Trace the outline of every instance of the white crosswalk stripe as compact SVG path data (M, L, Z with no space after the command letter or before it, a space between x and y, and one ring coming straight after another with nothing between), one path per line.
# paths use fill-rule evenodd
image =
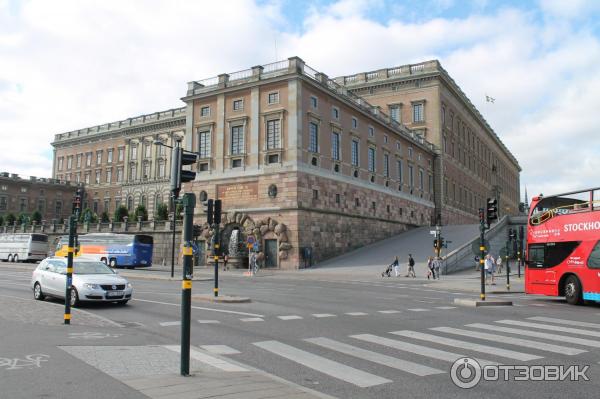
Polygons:
M347 314L345 315L354 316L364 316L369 314L362 312L348 312L344 314Z
M535 341L490 333L459 329L447 327L436 327L430 329L435 331L442 332L469 337L485 340L494 341L499 344L504 343L552 352L561 354L572 355L580 354L586 352L585 350L569 347L550 344L538 341Z
M369 361L417 375L422 376L444 373L444 371L409 361L396 358L360 348L323 337L306 339L304 340L306 341L325 348L339 352L365 360Z
M278 316L279 319L284 320L293 320L304 319L300 316L296 315L287 315L283 316Z
M466 357L465 355L436 349L430 347L418 345L402 341L395 340L370 334L359 334L349 336L356 339L389 347L399 350L419 355L453 363L459 358ZM482 365L497 365L498 363L482 359L475 359Z
M220 324L220 321L216 320L198 320L196 321L200 324Z
M323 313L321 314L312 314L313 317L318 318L324 318L335 317L337 316L333 314Z
M225 345L201 345L200 347L208 352L215 354L224 355L238 354L242 352L235 349Z
M378 311L378 313L387 314L391 314L400 313L400 311L398 310L381 310L383 311Z
M240 321L245 322L255 322L264 321L264 319L262 318L256 317L252 317L250 318L241 318Z
M455 309L458 307L452 306L438 306L440 307L435 307L436 309L445 310Z
M392 382L391 380L348 366L294 347L277 341L263 341L252 344L277 355L338 379L360 387L369 387Z
M206 353L200 351L192 347L190 350L190 358L201 362L209 365L218 369L229 372L244 372L249 370L238 365L210 355ZM177 353L180 353L180 345L167 345L163 347L168 349Z
M474 351L503 357L523 361L536 360L544 357L531 354L523 353L491 346L485 345L438 336L421 332L404 330L391 332L392 334L441 344Z
M495 323L505 324L523 327L528 327L546 330L565 332L575 334L597 337L600 337L600 331L595 331L583 330L575 328L564 327L552 325L533 323L514 320L499 320Z
M600 341L597 341L586 339L570 336L554 334L542 332L525 330L516 328L504 327L495 325L479 323L467 324L466 327L477 328L497 332L502 332L515 334L546 339L561 342L567 342L574 344L598 348L600 348Z
M179 321L171 321L169 322L163 322L159 323L159 325L164 327L167 326L178 326L182 323Z
M545 322L560 324L563 324L571 326L587 327L594 328L600 328L600 323L594 323L577 321L561 319L557 318L545 317L541 317L535 316L537 317L530 317L527 319L531 320Z
M406 309L409 311L416 312L422 312L429 311L429 309L421 308L414 308L410 309Z

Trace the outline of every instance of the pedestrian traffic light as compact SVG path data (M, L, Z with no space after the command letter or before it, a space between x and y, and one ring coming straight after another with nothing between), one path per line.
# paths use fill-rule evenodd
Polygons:
M496 198L488 198L487 201L486 214L487 224L491 224L492 221L497 220L498 216L497 214L498 210L498 203Z
M184 151L181 147L174 147L172 151L171 178L170 177L171 190L176 198L178 197L181 189L181 183L189 182L194 180L197 173L190 170L182 170L182 167L188 165L193 164L197 162L197 154Z
M433 243L434 248L436 248L437 250L438 246L438 241L439 240L435 239L434 238Z
M212 199L208 199L206 203L207 207L206 209L207 217L207 223L212 226L214 222L214 202Z
M215 200L214 205L214 222L217 226L218 225L221 223L221 213L222 209L221 204L221 200Z
M445 247L445 242L443 237L440 237L439 240L439 247L441 248L445 248L446 246Z

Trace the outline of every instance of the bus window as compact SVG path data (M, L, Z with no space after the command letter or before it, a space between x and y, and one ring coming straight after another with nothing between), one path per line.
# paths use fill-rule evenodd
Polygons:
M543 267L544 263L544 252L545 244L538 245L530 245L528 252L528 265L534 265L537 267Z
M578 241L569 241L567 242L552 242L544 244L533 244L529 246L529 265L538 268L549 268L554 267L562 263L577 247L581 243ZM600 255L600 249L599 251L599 257Z
M135 238L138 243L143 244L153 244L153 238L152 236L144 235L136 235Z
M32 234L31 237L32 237L31 240L37 242L46 242L48 241L48 237L46 235L38 234Z
M600 268L600 241L598 241L595 246L588 259L588 267L591 268L596 269Z

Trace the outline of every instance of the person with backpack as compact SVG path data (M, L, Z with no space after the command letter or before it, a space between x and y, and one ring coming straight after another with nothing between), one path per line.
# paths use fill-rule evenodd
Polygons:
M407 277L411 277L416 278L416 275L414 269L415 262L413 258L412 259L412 254L409 254L408 257L408 272L406 276Z

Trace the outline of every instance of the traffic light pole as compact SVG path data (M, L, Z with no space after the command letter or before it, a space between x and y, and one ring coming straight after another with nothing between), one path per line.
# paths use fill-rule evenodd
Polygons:
M176 231L176 198L174 193L173 192L171 196L172 208L173 215L172 236L171 267L171 278L174 278L174 267L175 253Z
M73 209L74 213L69 218L69 233L67 255L67 262L65 296L64 324L69 326L71 318L71 297L72 285L73 261L76 243L77 231L77 223L81 207L82 193L81 188L77 188Z
M219 261L218 263L220 246L219 239L219 224L215 224L214 233L214 243L213 247L214 265L214 297L218 297L219 286L218 282L219 268Z
M508 244L506 247L506 283L507 291L510 291L510 266L509 262L510 258L508 250Z
M479 260L480 264L481 286L480 299L485 301L485 270L484 266L485 246L485 238L484 234L485 230L485 221L483 208L479 210L480 222L480 258Z
M180 366L180 371L182 376L189 376L190 351L191 310L191 296L193 272L193 248L192 244L193 232L193 216L195 205L195 195L191 193L185 193L182 199L184 215L183 226L183 267L182 288L181 311L181 348L180 353L181 357Z

